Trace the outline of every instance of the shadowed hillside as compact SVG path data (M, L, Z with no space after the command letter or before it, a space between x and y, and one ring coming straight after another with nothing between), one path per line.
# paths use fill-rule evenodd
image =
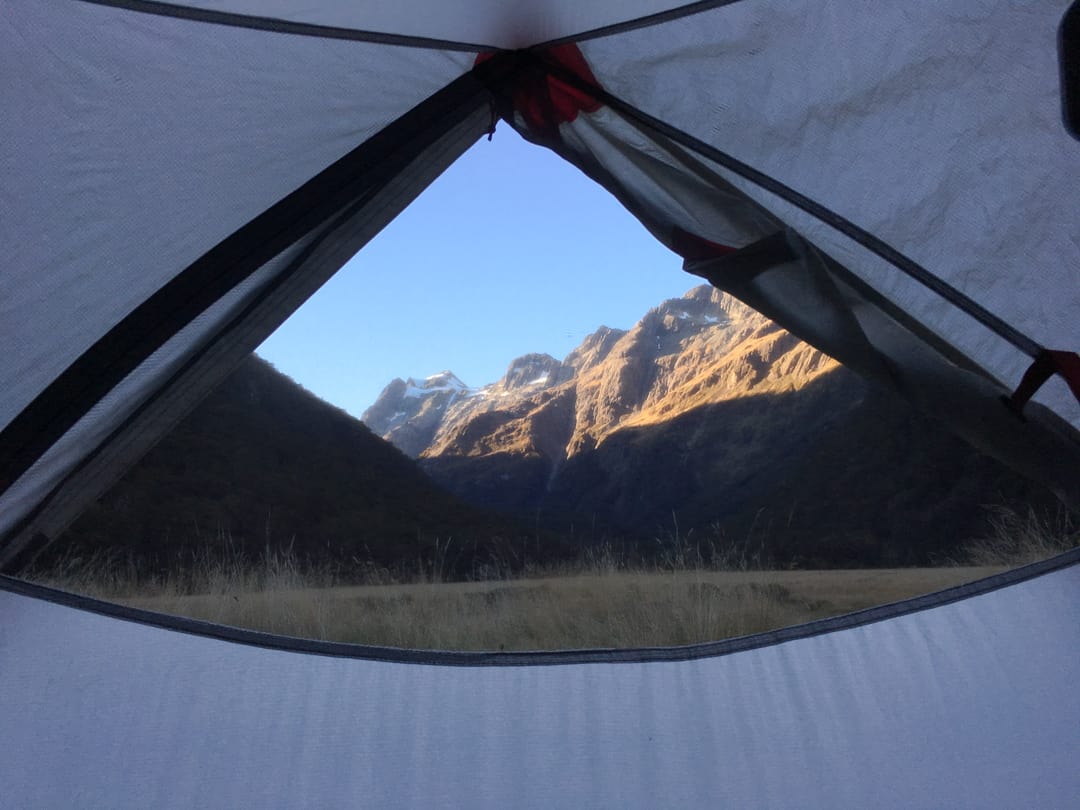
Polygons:
M438 538L444 544L452 537L451 555L479 556L517 531L510 523L462 503L429 480L408 457L374 435L356 419L315 397L254 355L131 470L111 491L71 526L60 546L78 553L96 549L135 555L143 566L172 566L195 551L227 545L230 551L256 557L266 549L291 548L300 560L350 561L388 565L431 558Z

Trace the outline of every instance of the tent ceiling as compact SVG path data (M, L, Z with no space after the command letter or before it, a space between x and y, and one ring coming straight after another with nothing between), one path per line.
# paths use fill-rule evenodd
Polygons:
M168 4L142 0L91 0L63 5L8 0L0 17L0 74L18 78L1 84L0 163L0 239L7 260L0 276L0 391L0 532L7 534L124 428L123 415L171 392L174 372L145 364L156 350L264 264L349 211L367 224L389 221L426 182L501 116L527 137L559 153L606 187L665 244L692 261L703 244L726 254L782 232L797 249L786 270L760 266L740 281L718 264L705 274L719 286L760 301L784 325L850 364L851 329L865 336L867 368L935 414L951 396L954 427L1017 449L1032 469L1046 467L1043 439L1065 448L1050 477L1058 491L1078 490L1080 407L1059 376L1037 391L1033 405L1048 408L1047 436L1038 439L1001 405L1038 356L1077 360L1080 250L1074 222L1080 175L1076 144L1063 125L1057 43L1065 3L1001 5L991 0L966 0L959 8L918 0L897 9L824 0L749 0L676 6L665 0L425 3L253 0ZM133 396L109 410L111 423L56 458L59 441L130 372ZM184 368L234 328L224 318L176 356ZM335 205L280 204L322 178ZM553 46L477 57L476 51L566 40ZM292 262L278 262L266 289L301 271ZM809 305L801 290L814 277L823 306ZM441 137L467 121L459 137Z
M518 49L683 7L715 6L723 3L687 4L678 0L608 0L585 2L578 0L465 0L457 2L432 2L428 0L338 0L315 3L298 0L195 0L184 5L191 8L280 20L296 23L468 44L484 48Z

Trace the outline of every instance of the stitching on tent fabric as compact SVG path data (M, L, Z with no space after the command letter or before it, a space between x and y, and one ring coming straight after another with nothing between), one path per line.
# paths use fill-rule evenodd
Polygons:
M518 652L464 652L408 649L302 639L236 628L119 605L0 575L0 590L127 621L229 642L295 653L425 665L471 667L508 666L542 666L601 663L632 663L684 661L718 657L867 625L939 607L989 593L1080 564L1080 546L1058 556L955 587L897 602L768 632L713 642L676 647Z
M500 50L491 46L414 36L397 35L307 23L185 6L151 0L80 0L83 2L136 12L191 21L270 32L328 39L366 42L416 48L465 52L475 52Z

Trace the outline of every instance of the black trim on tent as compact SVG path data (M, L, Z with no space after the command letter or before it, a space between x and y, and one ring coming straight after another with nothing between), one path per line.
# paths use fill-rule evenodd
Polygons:
M1042 346L907 256L839 214L781 182L701 140L648 114L600 87L592 84L554 62L537 57L537 62L546 70L562 81L593 97L638 124L647 127L696 152L813 216L859 244L955 306L1033 359L1043 350Z
M147 431L138 427L144 419L155 419L152 413L184 402L167 423L173 425L228 373L206 372L207 361L216 369L220 368L220 350L225 345L244 344L232 357L239 358L254 350L282 320L268 312L282 313L282 296L289 301L287 315L325 281L326 259L318 260L316 256L330 239L340 241L339 229L349 228L350 236L362 243L368 241L349 224L372 206L379 207L378 200L366 196L340 213L293 258L288 266L262 287L229 322L221 326L215 337L200 347L156 390L149 395L93 452L82 459L8 534L9 544L0 550L0 572L16 572L32 564L35 558L81 510L84 505L112 485L133 460L142 455L142 450L127 448L119 450L120 463L105 461L102 453L111 449L133 430ZM395 178L393 184L380 193L401 194L401 182L419 191L441 172L441 160L430 161L426 150L423 156ZM71 491L59 508L57 503L72 486L86 492L86 476L92 476L94 492L80 501L80 506L73 508ZM408 177L420 173L428 178L418 189ZM323 268L314 279L310 277L312 260ZM382 224L368 223L369 237L381 230ZM184 384L188 392L176 398L174 388ZM487 112L489 99L480 99L476 107ZM333 263L330 274L340 269L341 263ZM50 521L41 526L47 512ZM216 352L218 361L209 359Z
M151 0L80 0L87 3L188 21L207 23L269 32L337 40L358 41L407 47L476 53L499 50L491 46L414 36L398 35L307 23L179 5Z
M219 299L284 250L317 228L342 208L369 197L388 184L407 164L474 108L469 102L489 93L487 86L520 68L521 58L506 52L488 60L440 90L219 243L151 296L81 355L0 432L0 493L12 485L63 435L101 399L152 354Z
M144 401L101 443L99 447L107 447L130 428L171 386L199 363L211 346L206 344L185 361L162 386ZM289 279L320 244L327 234L323 234L303 250L282 273L275 276L239 314L223 327L220 333L226 333L240 324L270 295ZM31 538L27 545L17 549L13 554L6 549L0 555L0 573L6 570L17 571L31 564L35 558L54 538L39 534ZM49 493L37 506L11 529L7 536L17 537L39 518L44 510L48 509L52 498L95 459L96 453L89 453ZM361 205L357 204L336 219L345 220ZM327 233L334 229L332 224Z
M1065 127L1074 138L1080 139L1080 0L1075 0L1063 16L1059 31L1059 51L1063 116Z
M522 652L467 652L420 650L302 639L236 628L119 605L0 575L0 590L84 611L145 625L233 643L289 652L387 662L466 667L673 662L718 657L867 625L947 605L992 592L1080 564L1079 547L1052 558L937 592L893 603L777 630L714 642L667 648L611 649Z
M740 2L743 0L701 0L687 5L600 27L577 34L554 39L531 47L542 49L568 43L579 43L654 26Z

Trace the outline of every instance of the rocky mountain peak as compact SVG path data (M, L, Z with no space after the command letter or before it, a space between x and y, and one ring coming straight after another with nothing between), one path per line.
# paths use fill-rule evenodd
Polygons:
M622 428L659 423L704 405L802 385L835 366L834 362L787 334L765 317L718 290L702 284L653 308L629 331L599 327L561 362L547 353L530 353L511 361L503 379L479 389L470 389L448 371L422 380L393 381L363 419L375 431L413 457L483 457L502 454L543 456L557 468L564 461L597 446Z
M729 295L708 285L701 285L691 289L681 297L667 300L649 312L641 322L675 333L685 332L706 327L719 327L738 326L750 323L757 325L768 321L764 317L748 306Z
M555 384L560 381L560 375L562 363L550 355L543 353L531 353L520 357L511 362L506 373L498 385L506 392L514 391L526 388L538 389Z
M411 377L406 380L396 379L384 388L374 404L363 413L361 419L374 432L391 442L408 455L415 457L427 447L450 407L458 400L471 395L472 390L448 369L420 380Z
M449 392L463 392L468 390L468 386L464 383L452 372L448 370L443 371L420 380L410 377L407 381L407 390L404 395L408 397L421 397L432 393Z
M568 354L563 362L563 366L567 371L580 372L603 361L614 346L623 336L627 334L626 330L613 329L606 326L602 326L587 336L581 344Z

